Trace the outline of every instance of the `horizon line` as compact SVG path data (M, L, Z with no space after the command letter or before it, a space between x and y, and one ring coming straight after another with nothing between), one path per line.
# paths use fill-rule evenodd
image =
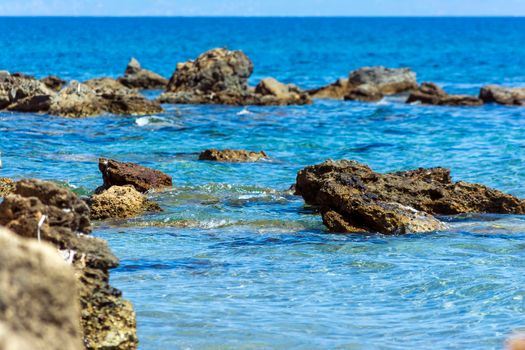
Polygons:
M481 14L477 15L347 15L265 15L182 15L77 15L73 14L55 15L0 15L0 18L342 18L340 19L349 18L525 18L525 15L485 15Z

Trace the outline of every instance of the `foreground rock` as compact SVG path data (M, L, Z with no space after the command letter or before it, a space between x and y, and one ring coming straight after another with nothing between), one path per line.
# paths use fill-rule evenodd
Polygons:
M168 84L168 80L158 74L148 70L142 68L139 62L133 57L129 62L125 71L124 76L119 78L118 81L124 85L129 88L135 88L147 90L148 89L164 89Z
M525 105L525 88L513 88L494 85L489 85L481 88L480 93L480 99L487 103L495 103L505 105L510 105L521 106Z
M89 217L89 207L73 193L52 183L35 180L23 180L16 183L16 188L13 194L6 196L0 206L0 224L7 227L20 236L41 240L50 243L56 247L67 262L71 264L75 272L81 309L81 317L80 322L83 334L83 341L86 349L136 349L137 345L135 316L131 304L123 299L120 292L109 285L109 269L117 267L119 263L117 258L111 253L105 241L89 236L91 229Z
M112 218L119 218L121 219L134 217L148 211L159 211L161 210L158 204L147 199L145 195L135 190L133 186L113 186L99 194L95 194L90 198L89 203L91 215L91 219L96 220L102 220Z
M195 60L191 60L184 63L179 63L167 86L166 92L158 98L161 103L215 104L242 105L277 105L306 104L311 102L307 94L293 85L285 85L270 78L264 80L254 89L248 87L248 79L253 71L253 63L242 51L229 51L225 49L219 48L204 53Z
M102 174L104 183L96 192L101 192L101 190L110 188L113 186L123 186L130 185L140 192L146 192L153 189L160 189L172 186L172 178L168 175L158 170L157 170L132 163L120 162L112 159L100 158L99 161L99 169Z
M448 215L464 213L484 213L525 214L525 201L482 185L451 181L449 170L441 168L421 169L411 171L381 174L372 171L368 166L352 161L327 161L321 164L305 168L298 173L295 191L304 198L306 203L320 207L324 222L331 232L352 232L369 231L390 234L399 234L413 232L426 232L442 229L443 225L431 215Z
M350 73L348 79L340 79L334 83L321 88L309 91L310 95L315 98L338 99L368 101L378 101L386 95L393 95L409 91L417 88L416 74L407 68L387 68L380 66L375 67L363 67Z
M15 187L15 182L12 180L8 178L0 178L0 197L3 197L13 192Z
M255 162L259 160L268 158L267 154L263 151L257 152L242 150L237 150L227 149L223 150L213 149L209 149L200 153L199 160L215 161L222 162Z
M80 327L80 310L76 280L73 269L61 258L57 250L49 244L44 244L34 240L21 239L4 228L0 228L0 294L0 349L11 350L33 349L38 350L58 350L67 349L78 350L83 349L82 342L82 333Z
M451 95L446 92L435 84L426 82L421 84L416 91L412 92L405 103L412 103L419 102L423 104L434 105L466 106L479 106L483 104L483 101L477 97L465 95Z

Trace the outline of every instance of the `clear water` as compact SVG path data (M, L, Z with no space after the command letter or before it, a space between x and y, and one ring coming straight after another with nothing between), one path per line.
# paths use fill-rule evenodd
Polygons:
M130 220L97 223L95 234L106 239L123 263L112 273L112 281L137 308L140 349L397 349L416 348L457 349L501 349L507 336L525 325L525 218L518 216L476 215L444 218L451 228L443 233L394 237L378 235L327 235L318 215L287 191L299 168L325 160L347 158L365 162L380 171L400 170L421 166L450 166L454 178L486 184L525 197L525 109L496 106L469 108L409 106L394 97L375 104L318 100L312 106L278 107L168 106L166 113L143 118L107 116L74 120L38 115L0 112L0 148L4 165L0 176L45 178L67 182L85 194L101 183L96 158L104 156L156 167L174 176L175 189L153 194L166 211ZM422 81L434 81L455 92L475 93L485 82L525 85L525 19L126 19L0 18L0 68L43 76L51 73L72 79L85 79L101 75L118 76L131 56L136 56L145 66L169 76L176 64L215 46L245 50L256 64L252 83L267 75L308 88L328 83L363 65L411 66ZM217 164L197 161L198 151L211 147L265 150L273 160L254 164Z

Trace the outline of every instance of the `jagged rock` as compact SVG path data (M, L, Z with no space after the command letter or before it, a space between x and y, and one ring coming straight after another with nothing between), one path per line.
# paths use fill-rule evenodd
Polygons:
M259 160L268 158L267 154L263 151L257 152L242 150L237 150L227 149L223 150L213 149L209 149L200 153L199 160L215 161L222 162L255 162Z
M263 80L255 89L248 87L248 80L253 70L253 65L250 59L241 51L230 51L220 48L211 50L199 56L196 60L178 64L176 70L170 80L166 92L158 98L160 103L213 104L244 105L275 105L306 104L311 102L307 94L293 85L284 85L271 78Z
M326 86L308 91L311 97L322 99L335 99L342 100L349 93L350 89L348 79L341 78L335 82Z
M0 178L0 197L3 197L13 192L15 188L15 182L12 180L8 178Z
M117 94L135 94L136 91L128 88L116 80L111 78L105 77L100 78L96 78L88 80L84 82L85 85L93 90L95 94L100 96L109 98Z
M41 82L45 84L48 88L56 92L60 91L66 84L67 83L66 81L59 78L60 77L52 76L51 75L44 78L40 79Z
M38 350L58 350L67 349L78 350L83 349L82 342L82 333L80 327L80 310L76 280L73 269L61 258L57 250L49 244L20 238L4 228L0 228L0 287L0 349L13 350L33 349Z
M423 232L441 229L443 225L430 215L449 215L463 213L490 213L525 214L525 201L521 199L481 185L462 182L452 182L449 170L443 168L421 169L410 171L381 174L372 171L368 166L352 161L344 160L340 161L327 161L321 164L305 168L298 173L295 191L302 196L308 204L320 206L324 221L330 230L338 232L374 231L389 234L396 233Z
M52 96L56 93L50 89L43 83L32 77L17 73L11 74L3 70L0 74L0 109L20 110L19 109L26 111L31 105L37 106L37 110L28 110L31 112L38 112L42 111L42 100L49 99L49 96ZM18 103L23 104L23 107L18 107ZM48 104L46 108L50 108ZM37 99L39 102L35 103Z
M54 115L74 118L78 118L103 114L105 111L105 107L100 97L88 86L77 81L72 81L68 86L63 89L53 98L49 112L50 114Z
M83 334L83 341L86 349L136 349L137 344L135 316L131 304L121 298L121 292L109 285L109 269L117 267L119 262L109 249L105 241L89 236L91 229L89 218L89 207L73 193L52 183L38 180L23 180L16 183L14 194L7 195L0 205L0 224L7 227L20 236L40 239L55 246L67 262L74 267L81 309L80 322Z
M91 211L91 219L98 220L102 220L112 218L130 218L141 214L147 211L159 211L161 210L158 204L147 199L145 195L135 190L133 186L112 186L112 187L102 192L102 193L93 195L89 200L89 204Z
M363 84L353 88L344 96L344 100L353 100L357 101L374 102L379 101L385 96L381 92L375 85L367 84Z
M480 99L487 103L495 103L505 105L512 105L521 106L525 105L525 88L515 88L493 85L489 85L481 88L480 93Z
M160 189L172 186L172 177L160 171L132 163L121 162L111 159L99 158L99 169L102 174L104 183L97 192L99 192L104 189L108 189L113 186L123 186L130 185L140 192L146 192L152 189Z
M426 82L420 85L417 91L413 91L409 96L406 103L410 103L419 102L423 104L438 105L465 106L478 106L483 104L483 101L477 97L465 95L451 95L446 92L435 84Z
M168 84L168 80L158 74L148 70L142 68L139 62L133 57L129 62L125 72L124 76L119 78L118 81L129 88L148 89L161 89L165 88Z

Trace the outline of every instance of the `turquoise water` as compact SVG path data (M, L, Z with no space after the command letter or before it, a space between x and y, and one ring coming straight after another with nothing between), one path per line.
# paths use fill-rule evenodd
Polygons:
M126 221L113 221L96 224L95 234L108 240L123 264L112 273L112 281L136 307L141 349L377 349L435 348L501 349L507 336L525 325L525 256L525 217L519 216L477 215L444 218L451 229L435 234L389 237L375 234L346 236L326 234L319 216L288 190L300 168L329 159L351 158L368 164L380 172L424 166L450 166L454 178L487 184L525 198L525 110L492 105L470 108L411 106L394 97L375 104L335 101L316 101L312 106L282 107L166 106L167 112L149 118L104 116L75 120L39 115L0 112L1 176L44 178L66 182L84 194L102 183L96 164L100 155L159 168L173 176L175 188L151 195L166 211ZM0 18L1 39L0 68L43 76L49 73L80 80L102 75L119 76L130 56L135 56L147 67L169 76L176 63L218 45L245 50L255 63L254 82L267 75L308 88L328 83L362 65L412 66L421 81L433 80L451 91L475 93L483 83L493 82L525 86L524 59L525 19L19 19ZM220 164L197 161L198 152L209 147L266 150L272 160L250 164Z

